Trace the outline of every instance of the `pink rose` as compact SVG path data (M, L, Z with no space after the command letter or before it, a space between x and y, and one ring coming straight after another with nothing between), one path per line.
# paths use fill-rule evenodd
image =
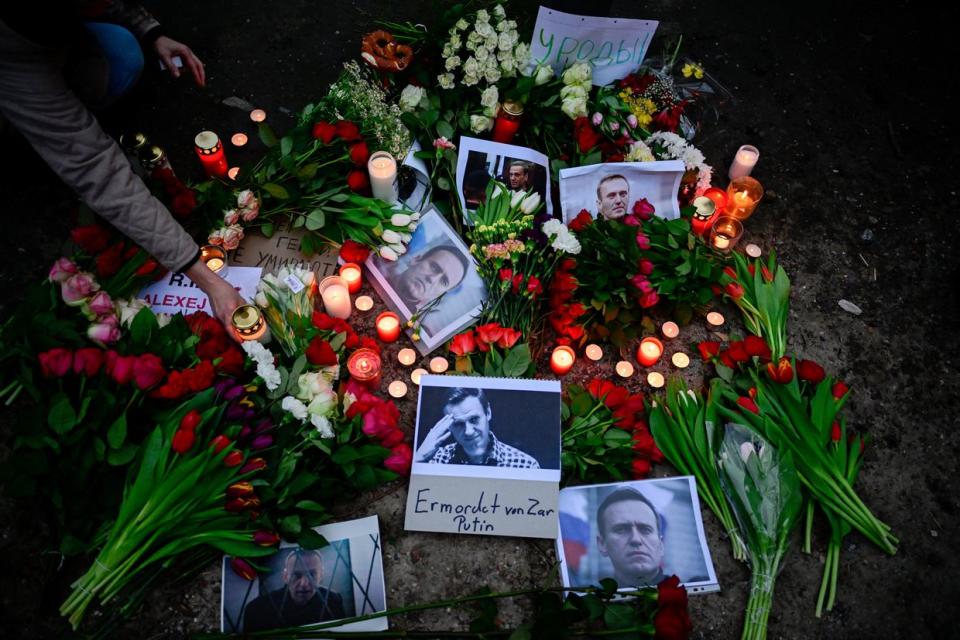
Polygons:
M255 199L252 206L244 208L240 210L242 220L246 222L250 222L257 218L259 211L259 204Z
M65 257L61 257L54 263L49 272L48 278L51 282L62 283L75 274L79 272L77 265L72 261Z
M255 195L252 190L246 189L247 190L240 191L237 196L237 206L241 209L250 209L252 208L259 209L259 203Z
M145 390L155 385L165 378L167 373L163 365L161 358L154 354L148 353L138 356L134 370L133 377L138 389Z
M222 245L224 241L225 228L220 228L210 233L208 237L208 243L214 245Z
M81 306L89 296L99 289L99 286L91 275L82 271L71 276L62 283L61 292L62 297L65 303L70 306Z
M456 149L456 145L445 137L442 136L435 139L433 145L435 149L449 149L454 150Z
M641 224L640 220L634 216L630 214L623 216L621 221L625 224L629 226L640 226Z
M87 307L93 318L110 315L114 315L114 305L109 295L104 291L99 291L87 302Z
M69 349L57 347L39 354L38 359L42 373L46 377L54 377L58 378L63 376L70 370L73 360L73 354Z
M645 198L644 198L635 202L632 213L644 221L650 220L653 216L655 212L655 207Z
M235 209L231 209L227 210L224 210L224 224L228 226L237 224L240 216L238 211Z
M631 278L631 282L639 291L643 293L647 293L653 290L650 281L644 275L638 274Z
M659 297L656 291L650 291L640 296L638 300L642 308L649 308L655 306L659 301Z
M638 232L636 238L636 242L639 248L645 251L650 249L650 241L648 237L641 232Z
M232 225L224 228L223 241L223 248L229 251L236 249L244 236L243 229L238 225Z
M638 267L641 274L646 275L650 275L654 270L654 264L649 259L643 258L638 262Z
M391 455L384 460L384 467L401 475L409 475L412 459L412 450L410 446L405 443L401 443L391 449Z
M106 364L105 368L107 375L120 385L126 385L133 379L134 371L137 361L137 357L133 356L121 356L115 351L111 350L106 353Z
M87 332L87 337L94 342L103 346L116 342L120 337L120 330L118 326L117 316L109 315L100 317L97 321L89 326Z

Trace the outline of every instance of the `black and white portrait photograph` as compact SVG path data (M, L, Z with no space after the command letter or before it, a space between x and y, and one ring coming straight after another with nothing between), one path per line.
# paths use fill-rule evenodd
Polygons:
M636 203L644 200L654 208L654 215L667 219L680 218L680 213L677 195L685 167L681 160L669 161L607 163L564 169L559 174L560 197L564 223L570 223L581 211L586 210L595 218L618 219L632 213Z
M695 479L691 476L598 485L569 487L560 491L560 537L557 542L563 584L567 587L597 584L603 578L613 578L621 588L656 585L668 576L677 575L690 593L716 591L719 587L703 527Z
M486 296L486 290L467 247L438 211L432 207L422 215L405 253L395 261L390 261L372 253L365 263L373 286L391 309L395 311L405 323L417 313L420 319L418 330L420 339L413 343L423 355L441 345L453 335L476 320Z
M512 192L526 192L532 190L546 203L546 211L551 214L549 159L545 155L528 148L467 137L461 137L456 178L462 209L465 215L465 223L472 224L470 216L485 199L488 184L492 179L502 183Z
M245 633L328 622L386 610L385 591L378 521L376 515L356 520L317 527L315 531L327 539L329 545L313 550L290 544L282 544L276 554L255 560L256 565L266 569L250 581L243 577L232 567L232 557L223 557L222 576L221 631L228 633ZM387 619L381 618L332 627L341 630L387 630Z
M472 467L474 471L443 469L442 473L450 475L469 473L476 476L504 477L505 470L544 472L517 476L533 479L559 479L560 459L560 388L554 381L514 380L460 376L423 376L421 380L415 439L414 464L417 470L440 473L443 466L456 465Z

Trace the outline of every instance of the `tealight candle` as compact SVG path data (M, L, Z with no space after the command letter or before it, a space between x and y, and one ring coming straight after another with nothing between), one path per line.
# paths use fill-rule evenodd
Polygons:
M570 371L575 361L575 353L571 347L563 345L556 347L552 353L550 362L551 370L557 375L564 375Z
M373 390L379 390L381 383L381 360L379 354L372 349L366 348L361 348L353 352L347 361L347 368L350 376L360 383Z
M401 398L405 396L407 392L407 386L404 382L399 380L395 380L388 385L388 392L391 397L396 398Z
M654 337L646 337L641 342L637 352L637 359L641 365L649 367L656 363L660 358L663 352L663 345L661 341Z
M250 112L250 119L255 122L262 122L266 120L266 112L261 109L255 109Z
M376 320L376 328L378 336L381 341L390 343L395 341L399 338L401 330L401 324L399 318L395 313L387 311L380 314Z
M418 368L411 372L411 379L413 383L419 385L422 376L428 373L424 368Z
M706 319L709 324L715 327L719 327L723 325L725 321L724 317L721 313L713 311L715 312L710 312L706 315Z
M393 204L398 200L397 163L391 154L385 151L378 151L370 156L367 165L373 197L379 199L388 204Z
M339 275L347 286L349 293L354 294L359 292L362 286L362 272L360 266L354 263L346 263L339 268Z
M731 180L750 175L758 160L759 156L759 152L757 148L751 145L742 145L738 150L728 172L728 176Z
M210 177L223 177L227 175L228 169L228 165L222 145L217 134L211 131L203 131L195 136L195 151L206 174Z
M658 372L650 372L647 376L647 381L650 386L654 388L662 388L665 384L665 380L664 375Z
M633 365L629 362L624 360L617 363L615 369L617 374L623 378L627 378L631 377L634 373L634 369Z
M740 220L744 220L750 217L763 197L764 190L760 182L749 176L744 176L731 181L727 189L728 201L726 211L728 215Z
M430 371L434 373L443 373L449 369L449 363L446 358L438 356L431 359L429 365Z
M753 258L759 258L762 254L762 249L757 245L752 243L746 245L745 250L747 255Z
M603 356L603 350L599 345L595 344L588 344L585 349L585 353L588 358L593 361L599 361Z
M241 147L247 144L248 140L248 136L243 133L236 133L231 136L231 142L234 146Z
M710 233L710 245L716 250L722 253L727 253L733 249L743 235L743 225L738 219L728 216L721 216L715 221Z
M319 283L318 288L326 313L333 317L343 319L349 318L351 311L351 302L348 289L339 276L328 276Z
M406 366L412 365L416 361L417 357L416 353L413 349L409 348L402 348L398 353L398 359L400 363Z
M673 354L671 359L674 366L682 369L688 367L690 363L690 357L685 353L681 352L677 352Z
M237 176L238 175L240 171L240 167L231 167L228 171L227 173L228 177L232 180L236 180Z
M356 308L361 311L368 311L373 308L374 303L372 298L369 296L360 296L356 298L355 304Z
M213 245L203 245L200 250L200 258L212 272L219 274L222 277L226 276L228 268L226 251L221 246Z
M680 330L676 322L668 321L661 326L661 331L664 337L670 339L676 338L679 334Z

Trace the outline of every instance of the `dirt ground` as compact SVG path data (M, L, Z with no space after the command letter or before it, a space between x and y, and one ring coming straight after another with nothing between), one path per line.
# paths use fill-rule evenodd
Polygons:
M958 82L946 52L948 19L910 4L847 6L839 2L781 8L776 3L614 2L614 15L661 20L659 35L684 33L684 53L702 63L737 97L696 141L722 177L739 144L752 143L762 151L756 175L767 188L767 196L748 226L748 239L778 254L794 282L789 335L793 350L841 375L855 390L847 409L851 424L872 437L858 486L863 498L903 541L897 556L887 557L858 535L850 535L842 553L838 607L821 619L813 617L826 539L821 530L812 557L792 551L778 580L770 638L957 638L955 605L960 594L958 553L957 394L950 389L960 363L958 328L956 216L950 209L957 201L954 106L947 98ZM209 85L205 91L149 73L134 98L104 117L112 130L134 123L165 147L180 175L200 177L191 149L192 136L203 127L225 132L250 129L245 111L222 104L233 95L267 110L271 122L282 130L293 112L320 95L375 19L418 19L428 3L363 1L341 6L297 0L273 3L217 0L200 3L160 2L153 7L171 35L191 44L206 63ZM380 514L390 606L469 593L486 584L497 590L554 581L552 544L545 541L408 533L403 530L404 482L398 482L341 509L344 518ZM42 509L0 497L0 635L10 638L62 638L70 636L55 609L80 566L60 563ZM8 311L22 286L43 276L67 235L68 193L16 135L0 137L0 188L7 241L0 276ZM219 572L213 565L188 587L161 587L116 637L178 638L219 625ZM690 598L695 638L728 639L738 637L749 584L749 569L734 562L713 518L704 517L722 592ZM467 615L443 610L396 621L403 626L448 628L466 621ZM610 357L601 364L578 368L568 382L612 373ZM504 621L518 621L524 602L502 608ZM415 404L409 399L401 404L406 427L413 428ZM858 304L864 312L856 317L837 306L842 298ZM690 328L680 338L690 343L707 336L703 328ZM700 383L702 369L688 369L690 382ZM0 435L9 415L0 412ZM262 151L254 141L246 153Z

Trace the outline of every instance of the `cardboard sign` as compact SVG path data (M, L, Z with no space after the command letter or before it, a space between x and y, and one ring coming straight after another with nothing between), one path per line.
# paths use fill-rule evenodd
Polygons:
M559 75L567 65L582 62L590 62L593 67L592 83L597 86L604 86L622 78L641 65L658 25L658 21L584 16L563 13L540 6L531 44L531 59L534 63L550 65Z
M283 267L295 267L312 270L319 279L337 272L338 251L334 249L306 258L301 251L302 238L309 232L303 228L291 229L287 222L278 222L272 235L269 239L257 230L248 231L237 249L230 253L229 260L232 269L234 265L262 268L263 272L276 274Z
M560 434L561 411L560 383L556 381L424 375L420 381L414 456L406 506L405 529L440 533L555 538L559 535Z
M163 313L188 315L197 311L203 311L212 314L208 298L204 292L183 273L170 273L162 280L146 287L137 296L146 301L154 312ZM230 265L224 279L234 286L245 300L252 301L256 293L256 288L261 277L262 269L254 267L238 267Z

